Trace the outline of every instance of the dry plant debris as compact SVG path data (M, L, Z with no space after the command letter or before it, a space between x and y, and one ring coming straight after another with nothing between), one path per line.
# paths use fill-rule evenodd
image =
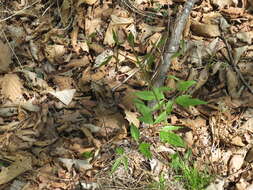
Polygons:
M147 78L154 80L166 56L162 55L169 50L165 44L171 40L169 33L173 33L172 28L187 1L183 0L156 1L136 0L109 0L105 1L87 0L72 1L68 0L50 1L36 0L11 1L1 0L0 5L0 110L0 189L109 189L158 189L150 186L158 181L161 174L165 174L167 189L183 189L182 185L173 179L174 173L168 165L170 161L169 156L177 151L183 154L185 149L176 149L158 140L158 125L144 127L138 119L139 115L133 103L134 93L147 87ZM164 70L166 75L172 75L184 80L194 80L198 83L188 93L208 102L208 104L191 108L176 107L167 120L171 125L186 126L187 131L178 131L192 150L196 168L204 171L207 167L217 179L206 189L249 190L253 189L253 95L250 90L253 86L253 0L203 0L196 2L182 28L182 37L176 35L180 56L172 56L169 67ZM129 134L129 125L134 123L145 137L145 141L152 144L151 150L153 154L152 160L145 159L137 150ZM129 172L121 165L114 175L110 175L110 169L116 157L115 150L118 146L124 147L129 158ZM150 66L144 62L146 54L154 54L154 63ZM166 86L174 88L176 84L173 78L164 78ZM134 51L126 38L132 33L134 45ZM176 92L172 91L166 94L168 98L172 98ZM139 60L144 66L145 73L141 72ZM159 47L161 41L165 42Z

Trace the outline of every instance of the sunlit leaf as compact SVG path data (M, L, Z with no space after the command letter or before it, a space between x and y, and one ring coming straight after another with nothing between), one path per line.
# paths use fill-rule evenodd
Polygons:
M117 158L119 159L116 159L112 166L111 171L111 173L113 173L117 170L120 165L122 161L121 158Z
M166 111L168 115L171 114L171 113L173 109L173 107L174 101L170 100L168 102L167 100L166 107Z
M180 126L174 126L170 125L172 126L165 126L160 130L163 131L167 132L170 131L177 130L183 128Z
M146 143L141 143L139 146L139 150L142 155L143 153L143 156L149 159L151 159L152 155L150 149L150 144Z
M121 155L125 154L124 153L124 149L121 147L117 147L116 150L116 154Z
M157 124L155 123L159 123L165 120L166 120L167 116L168 116L166 112L167 111L165 111L161 113L156 119L154 123Z
M122 159L122 162L126 171L128 170L128 159L125 155Z
M180 136L176 134L171 132L161 131L160 132L160 140L163 142L168 143L174 146L179 147L185 147L185 144L183 140Z
M187 95L181 95L183 96L179 96L175 99L176 103L184 107L194 106L198 105L207 104L207 102L197 99L191 98L191 96Z
M135 95L139 98L143 100L148 100L146 101L155 100L155 97L153 92L151 91L138 91L140 92L135 92Z
M130 131L132 138L136 141L138 141L140 137L140 132L138 128L133 124L131 124Z
M177 81L181 80L180 79L172 75L169 75L168 78L173 79Z
M179 81L177 85L177 89L180 91L185 91L189 89L189 88L195 84L196 84L196 81L190 80L188 81Z

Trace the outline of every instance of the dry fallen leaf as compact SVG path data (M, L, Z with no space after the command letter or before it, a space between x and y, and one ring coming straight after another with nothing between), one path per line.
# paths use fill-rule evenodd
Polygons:
M126 110L124 110L124 111L126 115L125 117L126 119L129 123L129 124L133 123L137 128L139 128L140 122L139 118L138 120L138 116L137 112L133 112Z
M8 46L9 45L4 44L0 39L0 72L4 72L8 71L10 63L11 63L11 52Z
M2 82L2 90L1 92L4 97L7 98L16 103L16 101L20 101L23 98L22 91L23 86L19 79L18 75L14 74L7 74L3 77Z
M75 89L65 89L67 90L57 91L50 91L49 93L53 95L66 105L68 105L72 100L76 91Z
M215 37L220 36L220 32L219 27L218 25L210 24L194 23L192 23L191 28L191 29L195 34L206 37Z

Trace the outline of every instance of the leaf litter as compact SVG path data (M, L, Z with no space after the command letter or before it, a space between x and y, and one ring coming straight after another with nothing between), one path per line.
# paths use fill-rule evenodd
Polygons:
M74 189L78 188L89 189L142 189L156 189L149 185L160 180L158 175L166 173L167 189L183 189L181 184L173 180L173 172L168 166L169 156L176 151L184 153L184 148L176 149L158 141L159 127L155 125L145 128L138 120L139 115L133 103L134 93L147 86L136 59L136 53L141 61L144 54L155 53L156 57L154 65L144 67L152 74L160 63L161 49L153 48L166 36L167 18L150 20L143 10L167 11L164 1L157 1L158 4L139 1L132 3L145 15L140 15L128 7L124 7L120 2L108 0L101 3L92 0L84 1L37 1L1 1L0 28L3 34L0 38L0 85L1 89L0 124L1 154L0 183L6 187L20 186L17 189ZM187 132L178 132L192 150L197 169L204 170L208 168L217 177L218 183L213 182L207 189L251 189L253 184L252 167L252 140L253 136L252 121L253 97L234 68L237 67L250 87L253 83L252 72L253 32L252 1L211 0L198 2L193 9L185 29L181 54L173 60L168 74L184 80L193 80L197 82L194 87L190 88L188 93L195 97L205 100L208 104L192 108L176 107L168 119L171 125L187 127ZM152 160L145 159L137 150L129 135L130 124L136 125L145 136L145 141L151 144ZM110 168L116 159L115 150L119 146L124 147L129 163L127 172L122 164L114 175L110 175ZM186 1L169 1L172 20L176 17L176 11L182 10L182 4ZM133 35L134 52L127 40L130 31ZM233 49L228 49L224 41L219 38L222 33ZM171 87L176 86L172 78L164 82ZM235 65L229 61L229 51L233 56ZM169 98L173 97L173 91L166 94ZM108 55L113 57L107 62ZM116 43L114 34L118 34Z

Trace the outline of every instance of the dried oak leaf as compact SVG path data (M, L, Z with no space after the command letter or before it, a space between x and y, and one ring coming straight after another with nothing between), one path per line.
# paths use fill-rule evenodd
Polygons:
M1 93L5 98L9 99L14 102L17 101L18 101L23 98L22 94L22 90L23 86L19 79L18 75L14 74L7 74L3 77L2 82L2 86L1 84L2 89Z
M8 46L5 44L0 40L0 72L4 72L8 71L10 63L11 63L11 52Z

